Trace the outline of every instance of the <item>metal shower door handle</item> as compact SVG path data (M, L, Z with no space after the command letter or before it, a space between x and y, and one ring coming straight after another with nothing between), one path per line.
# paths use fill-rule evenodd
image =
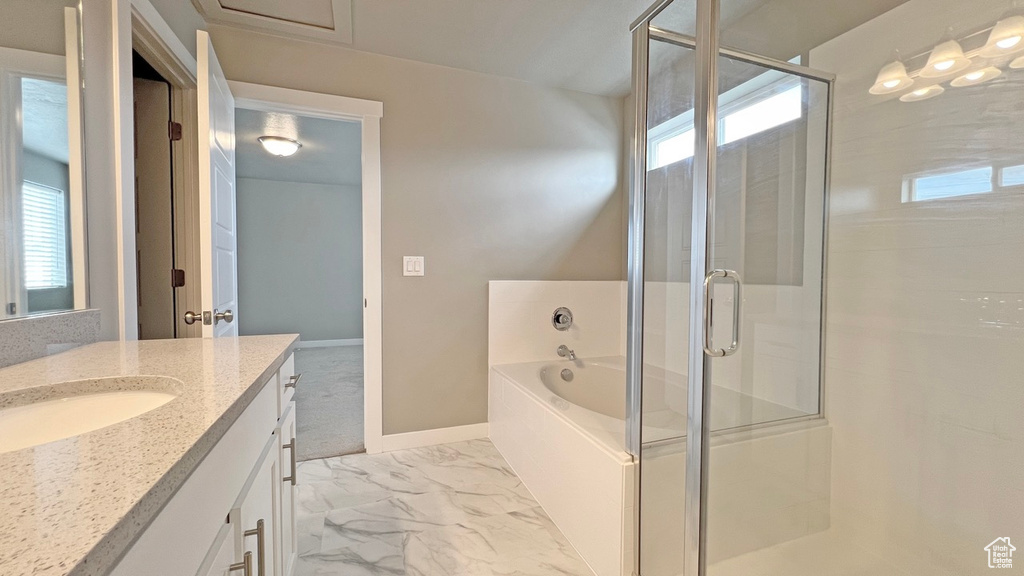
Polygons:
M740 342L740 323L742 292L742 283L739 274L734 270L716 269L706 275L703 286L704 292L703 322L704 326L703 335L703 349L706 354L713 357L722 357L734 354L738 349ZM733 337L730 346L725 349L713 348L711 343L712 323L712 289L716 278L730 279L734 286L734 306L732 328Z

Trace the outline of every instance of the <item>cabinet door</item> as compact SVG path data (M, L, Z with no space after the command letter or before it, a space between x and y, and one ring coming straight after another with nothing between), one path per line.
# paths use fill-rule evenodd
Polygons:
M254 576L279 576L276 535L279 531L279 517L278 508L281 475L279 455L278 437L275 433L269 439L258 464L250 476L235 506L229 516L231 523L235 525L234 538L238 559L242 558L247 551L253 554Z
M293 352L282 365L278 373L278 389L279 393L278 402L278 406L279 414L282 414L292 400L302 374L296 374L295 367L295 355Z
M197 576L228 576L232 572L231 568L235 561L235 546L232 538L233 526L229 524L224 524L217 536L211 548L198 571Z
M298 546L296 524L296 474L295 441L296 435L295 402L289 402L280 420L276 433L280 450L280 466L282 473L280 488L280 548L282 563L282 569L281 576L292 576L297 558Z

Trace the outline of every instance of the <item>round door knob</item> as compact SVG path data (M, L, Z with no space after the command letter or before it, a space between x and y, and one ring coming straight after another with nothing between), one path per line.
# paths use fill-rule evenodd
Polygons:
M195 313L191 311L187 311L184 315L184 322L188 325L192 325L196 322L202 320L202 313Z

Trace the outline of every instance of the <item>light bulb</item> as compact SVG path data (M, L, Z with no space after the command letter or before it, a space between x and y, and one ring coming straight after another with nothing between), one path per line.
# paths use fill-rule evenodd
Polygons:
M869 90L869 93L876 95L882 95L892 93L910 87L914 81L910 78L904 65L899 59L898 54L896 54L895 59L883 67L879 72L874 83Z
M996 23L989 34L986 44L980 49L979 54L985 58L995 58L1006 55L1018 53L1024 49L1024 15L1011 15L1003 18Z
M1008 49L1013 47L1021 41L1022 37L1020 36L1011 36L1013 37L1006 38L995 43L1000 49Z
M981 84L989 81L1002 75L1003 71L998 68L990 66L982 69L973 71L951 81L950 85L954 87L963 87Z
M952 32L948 31L946 37L950 39L941 42L931 51L925 68L921 70L920 75L925 78L937 78L958 72L971 66L971 60L966 57L960 44L952 38Z
M258 140L267 152L275 156L283 157L287 157L295 154L302 145L298 141L288 138L273 136L263 136L258 138Z
M905 94L898 99L903 102L915 102L930 99L943 93L945 89L941 86L937 85L932 85L932 86L921 88Z

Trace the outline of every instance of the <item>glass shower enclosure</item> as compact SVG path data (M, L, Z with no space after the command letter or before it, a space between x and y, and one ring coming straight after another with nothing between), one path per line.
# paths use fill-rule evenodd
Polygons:
M854 4L819 0L663 0L648 9L633 25L634 136L632 141L627 329L627 447L637 462L633 572L642 576L702 576L976 574L1012 553L1010 540L1024 540L1024 496L1019 471L1024 469L1024 421L1017 412L1024 400L1024 155L1019 134L1024 133L1024 5L1002 0L876 0Z
M637 569L644 576L695 574L710 560L733 557L764 546L783 524L815 524L824 505L814 485L788 486L794 493L781 507L776 499L758 499L788 479L772 465L785 465L806 476L826 474L800 458L815 451L822 440L821 399L822 312L829 107L833 76L800 64L718 47L713 4L679 1L652 11L634 30L634 86L638 99L634 148L629 293L630 447L639 458ZM785 464L770 457L772 449L786 455Z

